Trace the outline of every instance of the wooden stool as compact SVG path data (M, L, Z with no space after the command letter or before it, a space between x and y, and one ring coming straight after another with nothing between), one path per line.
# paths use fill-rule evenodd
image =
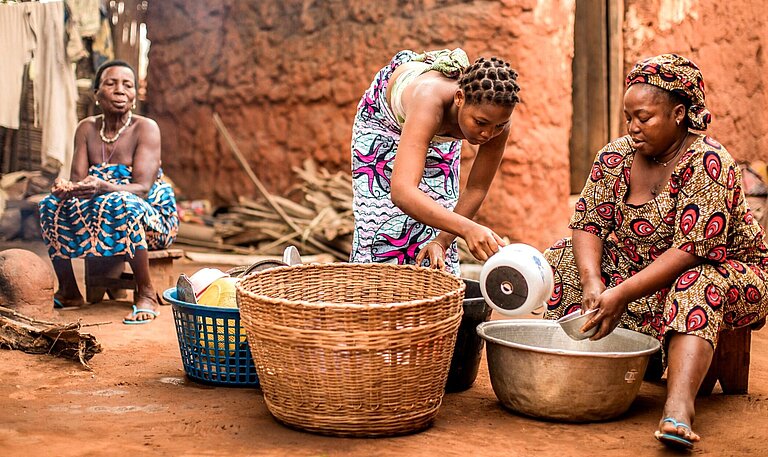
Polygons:
M85 257L85 277L86 301L90 303L97 303L102 301L105 291L111 299L126 297L124 290L136 290L136 285L133 273L125 271L126 257ZM164 250L152 250L148 251L150 277L153 285L158 294L162 295L163 291L175 285L176 279L173 272L173 260L183 257L183 249L166 249Z
M715 383L719 381L724 394L746 394L748 390L749 371L752 330L761 328L765 323L765 319L753 325L720 332L718 345L716 349L708 372L697 394L705 396L712 393Z

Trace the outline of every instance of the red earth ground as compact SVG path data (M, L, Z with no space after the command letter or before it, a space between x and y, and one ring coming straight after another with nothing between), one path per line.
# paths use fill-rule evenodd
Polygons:
M87 329L96 336L104 349L91 360L92 371L87 371L73 361L0 349L0 456L103 456L144 455L198 456L423 456L514 456L548 455L562 457L619 455L654 456L675 455L654 440L652 435L660 416L664 398L664 384L644 383L630 410L619 419L603 423L573 424L547 422L520 416L502 408L491 388L484 356L477 381L471 389L461 393L447 394L433 426L421 433L393 438L359 439L326 437L285 428L270 416L259 389L210 387L185 379L170 307L164 306L158 319L149 325L131 326L121 324L131 305L127 302L108 301L58 313L61 321L112 322ZM730 456L767 455L768 427L768 331L754 332L749 395L725 396L719 393L698 400L695 430L703 436L692 455ZM181 261L177 271L190 274L205 265ZM45 255L39 244L26 244L22 246ZM76 270L81 276L82 268L76 261Z

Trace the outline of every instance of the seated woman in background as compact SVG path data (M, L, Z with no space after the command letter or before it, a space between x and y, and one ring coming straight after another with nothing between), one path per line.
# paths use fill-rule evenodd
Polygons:
M490 229L473 221L500 164L510 130L510 117L518 101L517 73L501 60L479 58L471 66L463 49L418 53L402 50L379 72L359 103L353 127L352 158L355 227L351 257L351 262L381 262L420 265L425 258L433 268L446 268L459 275L458 252L454 241L456 236L464 238L472 255L483 261L497 251L503 240ZM459 198L459 167L461 152L461 139L479 147L464 190Z
M55 307L77 306L84 303L72 269L71 258L120 256L127 257L135 276L137 287L133 310L123 321L127 324L148 323L158 315L158 298L150 279L147 249L164 249L174 241L178 228L175 196L170 185L162 181L160 139L160 131L154 120L131 113L136 96L136 78L134 69L122 61L110 61L99 67L94 80L96 102L104 114L86 118L80 122L75 134L75 148L69 181L57 179L49 195L40 202L41 227L58 280L58 289L54 297Z
M740 168L725 148L712 138L689 129L704 131L712 118L705 105L704 83L699 70L690 60L670 53L638 62L627 77L624 107L628 134L600 149L571 219L572 238L562 240L544 254L555 271L555 289L545 317L553 319L572 312L598 310L583 329L599 328L593 340L609 335L617 325L651 335L662 341L668 366L666 403L655 437L668 445L690 448L700 438L690 427L694 419L694 399L710 365L720 330L758 323L768 312L768 291L766 287L768 252L763 240L764 232L752 214L742 193Z

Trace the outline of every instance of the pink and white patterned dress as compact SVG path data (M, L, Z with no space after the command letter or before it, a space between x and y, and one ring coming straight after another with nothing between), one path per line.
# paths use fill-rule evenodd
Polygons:
M425 57L414 52L405 50L395 55L388 65L379 71L358 105L353 128L352 142L353 208L355 223L352 251L350 257L351 262L366 263L377 262L384 263L413 264L420 249L437 235L438 231L404 214L391 200L391 179L392 169L402 130L387 101L387 89L393 71L403 63ZM448 210L453 210L459 197L459 169L461 146L461 140L438 142L433 139L428 148L424 174L419 185L420 190ZM458 252L455 241L446 252L446 267L454 274L459 274Z

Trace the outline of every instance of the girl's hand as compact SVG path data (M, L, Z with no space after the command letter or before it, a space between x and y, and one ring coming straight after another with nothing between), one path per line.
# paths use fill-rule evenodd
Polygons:
M429 261L429 268L443 270L446 268L446 264L445 260L446 256L446 249L442 244L435 240L432 240L422 247L416 258L416 265L420 267L425 259Z
M78 183L75 184L71 194L77 198L89 199L101 194L105 191L106 182L96 177L90 175Z
M479 261L484 261L497 252L499 248L507 245L500 236L488 228L478 224L474 224L463 236L472 255Z
M601 339L611 333L618 325L622 316L626 309L628 304L616 288L610 288L604 290L596 299L593 308L599 309L588 322L582 327L581 331L585 332L597 326L598 330L596 334L590 338L593 341Z

